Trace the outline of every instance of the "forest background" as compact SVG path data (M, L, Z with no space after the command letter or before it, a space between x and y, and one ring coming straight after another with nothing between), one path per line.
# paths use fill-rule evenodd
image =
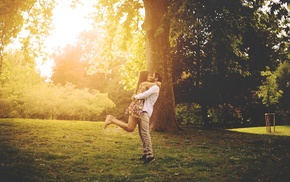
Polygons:
M167 6L167 11L157 29L155 37L164 32L164 25L169 25L168 40L170 44L170 55L167 63L171 67L166 71L170 72L174 94L173 103L178 124L227 127L250 126L257 126L265 124L264 114L268 112L276 113L277 124L282 125L289 124L290 110L290 95L289 12L289 5L287 0L275 1L258 0L248 1L231 0L220 2L213 0L208 1L196 0L175 1L169 0ZM80 33L77 40L73 43L49 52L46 50L45 39L53 28L53 10L57 5L55 1L39 0L23 0L1 1L0 8L0 114L0 118L21 118L102 121L108 113L112 114L121 119L125 119L124 111L129 105L131 96L135 89L139 71L147 69L145 35L142 25L144 18L144 1L133 0L127 1L95 1L94 7L95 11L88 17L92 22L92 28ZM39 68L39 64L43 65L53 60L53 64L51 74L43 75ZM71 1L72 8L78 7L82 1ZM16 48L11 45L19 41L20 47ZM171 88L165 84L164 89Z

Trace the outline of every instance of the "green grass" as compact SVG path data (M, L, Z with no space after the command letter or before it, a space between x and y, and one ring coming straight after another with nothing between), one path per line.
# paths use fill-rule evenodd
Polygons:
M129 134L115 126L110 126L104 131L102 122L66 121L32 120L18 119L1 119L0 124L0 181L74 181L78 182L83 181L157 181L209 181L213 182L230 181L290 181L290 146L289 127L285 127L283 133L288 133L288 136L265 134L261 135L223 130L206 130L199 128L187 128L181 132L170 132L166 133L152 132L153 145L156 161L146 165L137 159L143 154L137 130ZM279 125L276 129L276 133L282 132Z
M230 129L230 131L234 131L248 133L254 134L271 135L286 136L290 136L290 126L275 126L275 129L274 126L271 126L271 132L269 132L267 131L265 126L262 127L254 127L244 128Z

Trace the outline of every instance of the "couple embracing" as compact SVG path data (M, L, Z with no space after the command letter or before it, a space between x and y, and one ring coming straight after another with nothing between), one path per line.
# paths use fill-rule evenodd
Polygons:
M152 145L150 133L149 122L151 116L153 112L153 107L159 95L162 78L160 74L156 72L152 74L148 71L141 71L140 74L139 79L135 93L132 97L132 101L133 100L127 109L125 113L129 115L128 119L128 123L126 123L117 119L111 115L107 115L104 126L105 130L109 124L115 124L128 132L132 132L136 128L137 124L138 126L139 135L143 145L143 156L140 158L146 163L152 163L155 159L153 152Z

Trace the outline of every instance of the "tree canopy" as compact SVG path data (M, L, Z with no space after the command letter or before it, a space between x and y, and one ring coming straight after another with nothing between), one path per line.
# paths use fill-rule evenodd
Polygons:
M18 36L22 44L22 48L29 58L30 55L32 60L37 56L38 51L42 45L44 36L42 35L47 35L49 33L52 13L51 12L54 6L55 1L39 0L27 0L23 1L17 0L2 0L0 6L0 69L1 71L4 52L4 49ZM26 36L19 36L21 32ZM39 43L36 48L35 43Z

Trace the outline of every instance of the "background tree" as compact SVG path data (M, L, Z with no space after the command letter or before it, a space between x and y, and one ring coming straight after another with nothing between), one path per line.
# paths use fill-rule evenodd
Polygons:
M275 71L276 76L277 74L276 82L278 86L278 89L282 91L283 93L281 97L279 99L278 109L277 111L278 115L280 118L281 123L288 124L289 124L290 112L289 99L290 101L290 67L289 62L285 61L281 63L280 63L278 67Z
M259 87L258 96L263 99L262 100L263 104L265 104L268 109L267 113L268 112L275 112L273 106L278 104L279 102L279 98L282 96L283 92L282 90L279 90L278 85L276 81L277 79L277 75L268 70L266 71L262 71L261 74L262 76L266 77L265 81L262 83L264 84Z
M238 1L226 1L222 2L212 1L183 1L172 7L173 24L172 32L173 42L175 58L173 63L176 99L178 103L186 101L199 103L201 105L203 120L207 126L210 108L227 115L221 117L222 120L229 122L234 119L228 113L232 113L245 122L254 115L249 116L248 111L256 108L252 103L256 103L257 98L253 93L261 83L260 71L264 70L267 65L274 67L277 63L278 53L281 49L275 49L275 45L279 45L285 38L277 37L277 32L281 31L278 20L260 10L263 1L243 3ZM283 10L280 3L279 7Z
M32 49L36 50L31 41L35 41L42 45L41 38L48 33L50 22L51 24L51 11L54 6L54 1L42 0L37 1L35 0L18 1L18 0L1 1L0 12L0 59L0 72L1 70L4 52L5 47L15 38L18 36L20 31L25 31L25 36L20 38L24 50L29 56L34 53L28 51Z
M21 51L14 53L9 53L10 56L5 56L4 62L3 72L0 76L0 117L13 117L30 118L53 119L87 120L98 120L98 116L105 110L115 107L115 105L111 99L109 99L107 93L100 93L99 91L92 89L77 88L71 84L67 84L63 86L57 85L59 86L43 82L39 74L32 63L26 62L24 53Z
M89 81L89 77L87 74L87 70L89 67L89 65L87 61L82 61L82 56L84 53L82 46L77 44L78 45L69 45L64 48L61 52L53 56L54 62L55 62L55 66L53 68L53 74L51 80L52 78L53 83L57 84L66 85L67 82L74 84L81 88L95 88L90 85Z
M108 108L101 113L97 118L103 121L107 114L112 114L120 119L125 117L124 114L126 109L130 103L133 92L131 88L135 88L135 82L134 85L127 82L126 87L128 88L124 89L124 85L121 84L122 79L122 75L126 75L120 68L125 69L121 66L127 61L128 57L122 50L115 49L115 55L114 53L109 57L113 59L112 61L102 54L104 51L104 41L101 28L99 27L89 31L81 32L76 43L73 45L69 45L60 51L59 50L52 56L55 61L54 73L52 77L53 84L58 84L65 85L70 82L78 88L82 89L86 88L91 89L98 90L102 92L108 93L108 97L117 105L113 108ZM138 46L134 45L129 48L133 47L138 49Z
M215 1L210 2L200 1L193 2L187 1L178 6L174 6L172 12L179 12L175 20L176 24L173 24L173 30L179 30L179 27L183 27L182 31L176 31L172 32L172 36L177 38L176 45L172 51L175 52L175 60L173 65L174 69L174 79L177 84L175 86L177 99L186 100L190 102L195 102L201 105L202 114L204 123L207 127L208 123L209 110L214 107L228 109L234 104L236 96L243 88L240 80L248 75L247 70L242 67L240 63L245 57L239 49L241 38L241 33L243 32L246 20L242 20L241 16L245 18L250 18L249 10L237 2L227 2L219 3ZM247 16L240 14L234 14L231 12L248 12ZM182 74L187 76L180 80ZM180 92L184 88L187 90Z
M33 63L26 62L25 57L22 51L18 51L14 52L10 52L3 58L5 58L3 62L4 67L2 69L2 74L0 74L0 103L1 117L21 117L24 109L23 104L24 104L22 100L24 89L29 88L33 85L38 84L42 82L40 75L36 72L35 67Z

